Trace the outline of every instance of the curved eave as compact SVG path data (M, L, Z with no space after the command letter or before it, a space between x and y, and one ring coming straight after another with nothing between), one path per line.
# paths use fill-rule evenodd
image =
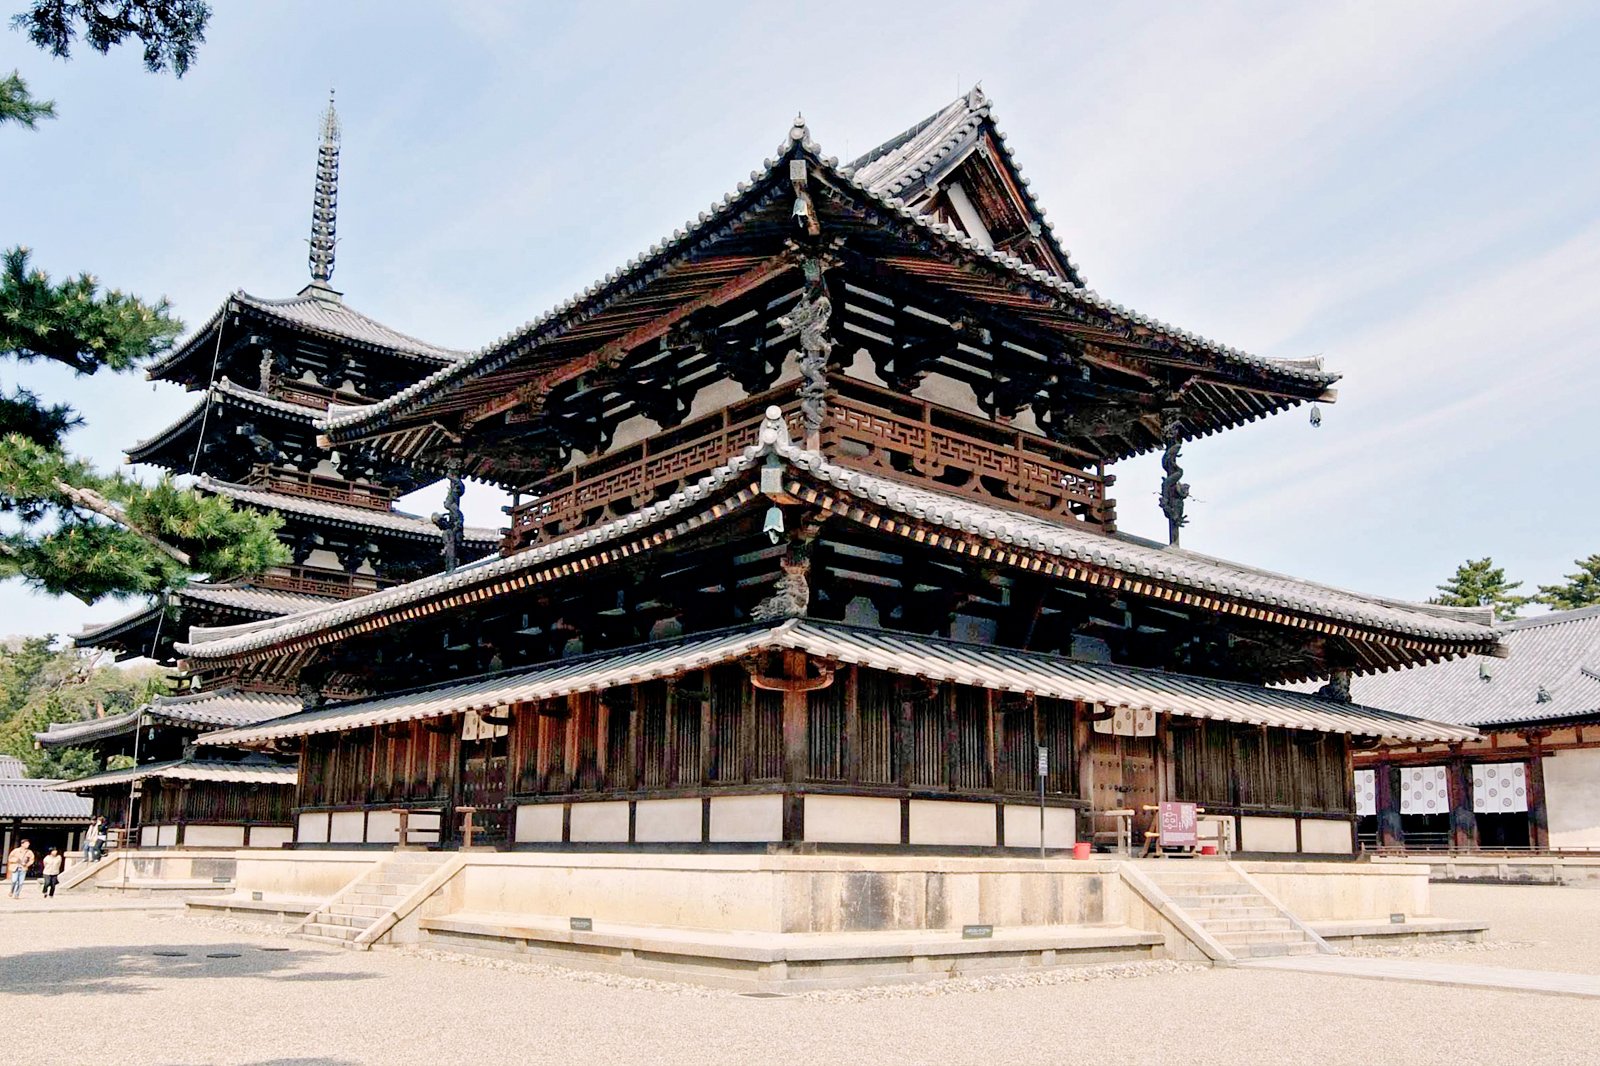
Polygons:
M873 218L925 254L900 257L889 265L946 286L964 297L985 301L1031 325L1080 339L1086 331L1093 342L1138 352L1138 358L1164 359L1216 389L1217 417L1186 426L1189 436L1202 436L1311 400L1332 400L1329 388L1340 376L1323 370L1317 361L1281 361L1252 356L1130 310L1005 253L988 250L953 229L924 218L894 198L875 193L838 171L835 161L821 159L802 129L779 160L770 160L745 184L668 240L545 315L462 362L446 368L368 409L332 413L318 425L330 445L354 441L416 461L454 433L438 421L472 405L459 394L494 374L501 376L476 388L487 395L506 395L550 368L536 362L540 348L605 314L610 306L638 294L664 275L674 262L706 250L740 214L785 192L787 177L779 181L780 162L803 157L821 183L814 191ZM1122 454L1136 454L1157 444L1129 442ZM504 485L491 471L482 470L475 475ZM609 338L596 337L596 350ZM626 333L620 323L611 336Z

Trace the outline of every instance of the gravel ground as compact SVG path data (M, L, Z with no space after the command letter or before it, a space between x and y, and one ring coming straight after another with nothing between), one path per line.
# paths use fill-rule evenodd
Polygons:
M793 1061L801 1055L829 1063L1033 1063L1242 1064L1259 1063L1374 1064L1578 1063L1592 1061L1600 1004L1585 1000L1242 969L1215 970L1170 963L1097 967L1093 971L974 978L930 986L820 993L761 999L521 963L467 959L419 949L348 954L282 938L255 924L146 913L5 913L0 909L0 1013L19 1061L130 1066L438 1066L460 1062L738 1064ZM1553 969L1593 968L1600 935L1600 893L1570 889L1441 886L1436 911L1452 915L1490 914L1507 944L1462 953L1462 962Z

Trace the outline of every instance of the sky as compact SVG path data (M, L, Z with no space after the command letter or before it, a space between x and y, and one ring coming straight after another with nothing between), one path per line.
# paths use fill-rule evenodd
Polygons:
M964 3L648 4L281 2L219 4L194 67L183 79L143 72L135 47L56 61L0 29L0 72L16 68L61 114L35 131L0 130L0 246L28 245L38 266L59 275L89 270L110 286L169 300L186 323L202 323L233 289L279 298L303 287L319 117L333 87L343 126L336 285L351 305L402 330L451 347L481 348L614 270L719 199L776 150L798 111L826 153L851 159L981 83L1032 189L1093 290L1134 309L1265 357L1320 357L1344 377L1318 428L1301 408L1185 447L1192 498L1184 547L1364 592L1422 600L1465 559L1489 555L1529 586L1554 582L1600 545L1596 404L1600 382L1600 6L1548 3ZM194 398L169 384L0 363L0 382L71 400L88 421L69 444L106 467L185 411ZM132 610L130 602L54 599L0 583L0 633L67 633ZM1120 528L1164 539L1150 456L1115 466ZM499 524L498 496L478 486L466 496L469 522ZM417 512L437 507L437 486L406 501Z

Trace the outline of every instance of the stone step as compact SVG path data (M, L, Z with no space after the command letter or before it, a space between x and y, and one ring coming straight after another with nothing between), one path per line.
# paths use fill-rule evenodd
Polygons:
M1255 894L1255 890L1247 885L1232 881L1207 881L1175 880L1157 882L1169 895L1182 893L1207 894Z
M410 886L420 885L436 872L433 868L417 869L400 869L386 868L381 872L385 882Z
M359 930L363 930L373 924L373 919L364 915L346 915L331 910L318 915L317 922L321 924L352 928Z
M380 905L353 904L341 901L330 905L327 909L328 913L375 919L389 912L393 908Z
M364 929L327 923L319 916L318 920L304 927L303 932L308 935L348 942L354 940Z
M345 897L338 902L346 905L370 907L379 907L387 910L399 904L406 896L397 894L391 895L382 895L357 892Z
M1231 892L1209 891L1189 891L1169 890L1166 894L1176 902L1188 902L1197 905L1236 905L1242 902L1256 902L1265 903L1265 899L1253 891Z
M340 938L315 934L310 932L303 931L295 934L296 938L336 947L348 949L354 946L351 942Z
M354 893L387 897L404 898L412 894L418 883L399 883L386 880L379 882L364 882L356 886Z
M1213 934L1218 941L1231 949L1236 945L1245 945L1308 942L1297 929L1289 929L1255 932L1230 932Z
M1292 922L1281 917L1241 918L1200 920L1198 924L1214 935L1236 932L1267 932L1279 930L1292 930L1297 929Z
M1308 941L1302 941L1297 943L1289 942L1253 944L1236 946L1228 945L1229 950L1238 958L1257 958L1308 955L1316 954L1318 950L1315 944Z

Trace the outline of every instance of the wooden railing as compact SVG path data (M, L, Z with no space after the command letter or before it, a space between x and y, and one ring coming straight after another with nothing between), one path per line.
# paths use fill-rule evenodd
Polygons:
M322 386L291 378L283 380L273 380L269 385L268 394L280 400L325 411L332 405L351 406L367 405L373 402L369 398L345 391L327 389Z
M1115 477L1084 468L1093 458L1040 436L967 415L855 380L833 379L822 436L823 450L831 462L931 483L930 487L1059 517L1071 517L1113 531L1116 507L1105 492Z
M1080 520L1110 533L1115 527L1115 506L1105 492L1114 481L1087 455L1042 437L841 376L831 376L821 446L830 461L942 491L1053 517ZM509 507L510 527L501 547L508 554L645 507L720 464L756 440L765 409L775 403L785 411L794 437L801 437L795 385L790 384L581 465L526 488L532 500Z
M690 478L711 470L739 451L755 443L767 407L776 404L784 410L793 426L797 425L798 402L792 386L745 399L708 418L699 419L535 484L527 491L536 498L508 509L512 523L502 546L507 554L650 505Z
M367 575L346 573L342 571L306 566L285 566L270 569L255 577L252 583L259 587L275 590L342 599L364 595L398 584L396 580Z
M256 464L247 479L249 485L268 491L307 499L384 511L390 511L398 491L386 486L355 482L320 474L300 472L265 464Z

